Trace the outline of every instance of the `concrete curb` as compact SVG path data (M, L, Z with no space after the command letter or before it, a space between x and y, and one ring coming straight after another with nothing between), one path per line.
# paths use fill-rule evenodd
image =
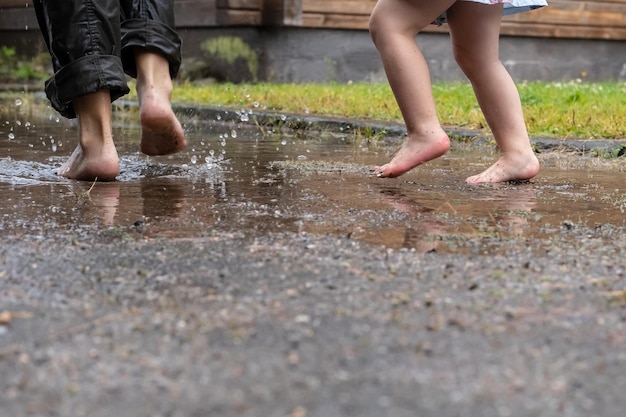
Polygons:
M197 106L177 104L173 106L176 112L210 122L219 121L223 123L247 124L278 129L314 132L330 131L344 134L363 135L373 137L378 136L389 142L400 142L406 134L405 126L401 123L389 121L344 118L274 112L254 109L228 109L220 107ZM570 151L584 153L594 151L602 154L613 153L617 156L624 156L626 152L626 139L562 139L539 137L535 137L530 140L537 151ZM458 128L448 126L443 127L453 140L481 145L492 144L493 140L492 136L484 131ZM127 103L132 106L132 101Z

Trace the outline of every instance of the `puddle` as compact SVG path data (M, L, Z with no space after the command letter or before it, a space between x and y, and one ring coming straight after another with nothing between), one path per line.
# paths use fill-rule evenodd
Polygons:
M75 147L77 125L59 117L46 106L13 99L0 101L0 200L0 236L21 236L106 227L121 234L141 234L147 238L204 239L223 233L252 237L269 233L294 232L348 236L355 240L389 247L444 252L503 253L509 250L537 250L532 241L538 238L548 241L551 234L574 228L624 227L626 215L625 169L623 160L604 161L597 158L559 154L542 155L544 169L531 183L473 187L465 184L463 179L486 168L496 157L492 151L455 145L449 154L398 179L384 180L368 176L369 168L388 159L388 148L365 139L329 133L314 135L267 134L256 127L182 118L190 145L186 151L169 157L151 158L138 153L139 128L126 113L117 113L114 134L123 170L115 183L81 183L60 178L54 173Z

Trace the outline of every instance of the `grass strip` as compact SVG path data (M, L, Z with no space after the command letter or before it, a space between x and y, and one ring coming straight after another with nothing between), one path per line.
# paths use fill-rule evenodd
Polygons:
M353 83L345 84L281 84L267 83L245 84L210 84L178 83L175 88L174 101L179 103L227 107L241 109L259 109L272 111L366 119L401 121L400 113L388 84ZM570 82L522 82L518 86L530 135L536 137L603 139L626 139L626 82L591 83L575 81ZM469 83L461 82L448 83L434 83L433 88L440 119L443 125L475 129L488 129Z

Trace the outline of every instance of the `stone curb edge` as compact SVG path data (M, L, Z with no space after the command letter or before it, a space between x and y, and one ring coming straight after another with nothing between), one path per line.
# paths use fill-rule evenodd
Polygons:
M254 109L243 109L239 110L216 107L176 104L172 106L176 112L211 123L218 120L222 123L246 124L282 129L312 132L320 132L329 131L346 134L377 136L389 142L400 142L406 134L406 129L402 123L375 120L355 119L289 113L271 112ZM562 139L539 137L533 137L531 143L537 151L567 150L583 153L591 151L612 152L619 156L624 156L626 152L626 139ZM444 128L453 140L481 145L493 143L492 137L483 131L446 126Z

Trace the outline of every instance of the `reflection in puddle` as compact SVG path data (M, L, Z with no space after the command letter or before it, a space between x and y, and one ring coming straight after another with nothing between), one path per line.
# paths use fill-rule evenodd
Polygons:
M369 176L369 168L388 158L383 146L350 136L323 134L315 136L263 135L257 128L183 119L189 142L188 150L176 155L151 159L138 152L139 132L137 126L119 121L114 133L121 158L121 172L116 182L92 184L70 181L55 175L56 170L74 148L77 127L71 122L59 119L50 111L40 115L29 106L5 104L0 115L0 197L5 202L0 209L0 233L5 236L83 230L106 227L148 238L200 239L223 233L254 237L269 233L291 232L326 233L393 248L407 248L422 252L465 252L491 254L514 250L536 250L532 240L560 231L565 223L588 227L609 224L621 227L625 226L626 195L624 191L624 170L563 168L551 161L545 162L543 172L531 183L467 186L464 179L488 166L495 157L490 151L465 149L459 144L446 156L397 179L384 180Z

